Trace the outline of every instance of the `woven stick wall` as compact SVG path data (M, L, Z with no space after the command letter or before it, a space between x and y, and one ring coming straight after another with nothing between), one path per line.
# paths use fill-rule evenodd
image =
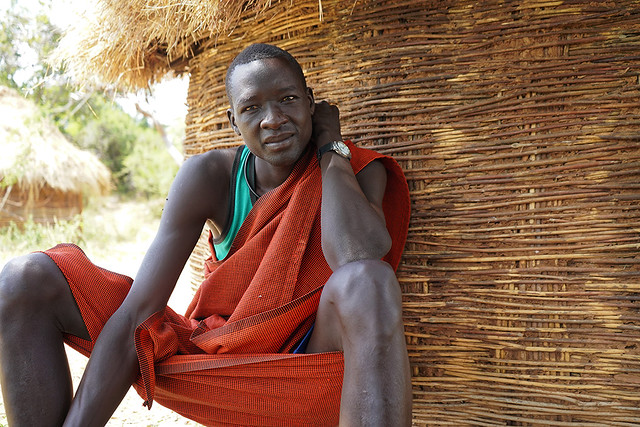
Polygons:
M414 380L414 425L631 425L640 421L640 2L625 0L614 2L572 1L322 1L323 23L318 20L318 1L280 2L257 18L249 14L231 35L214 41L190 62L191 79L186 148L188 155L240 143L227 124L223 74L232 57L250 42L273 42L299 57L318 99L328 99L340 105L344 136L394 156L405 169L412 195L412 221L399 277L404 293L404 315ZM192 259L198 268L207 254L202 245Z

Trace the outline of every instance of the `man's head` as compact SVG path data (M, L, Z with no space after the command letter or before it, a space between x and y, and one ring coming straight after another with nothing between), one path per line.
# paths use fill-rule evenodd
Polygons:
M242 137L245 143L254 155L272 166L290 170L306 149L312 137L312 120L315 109L315 101L311 90L307 87L303 73L297 61L288 53L274 46L266 45L252 45L239 54L229 67L226 80L226 87L231 107L227 112L230 124L236 133Z
M290 53L274 45L260 43L256 43L249 46L239 53L233 60L229 66L226 73L225 84L226 91L230 104L234 104L230 93L231 77L236 68L240 65L246 64L258 60L272 58L276 58L284 60L299 77L306 89L306 79L299 63Z

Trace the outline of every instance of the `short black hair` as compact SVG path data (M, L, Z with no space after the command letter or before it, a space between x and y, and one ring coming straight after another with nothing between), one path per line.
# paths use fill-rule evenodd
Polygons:
M250 45L240 52L232 61L227 70L225 80L225 88L230 104L232 101L230 94L230 78L236 67L258 60L273 58L281 59L287 62L295 73L298 74L305 88L307 87L305 77L301 67L297 60L288 52L276 46L262 43L257 43Z

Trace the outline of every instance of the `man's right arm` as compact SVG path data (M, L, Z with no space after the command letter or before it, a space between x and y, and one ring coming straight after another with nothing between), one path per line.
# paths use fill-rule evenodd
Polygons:
M170 190L157 234L145 256L142 264L130 291L121 306L105 325L96 343L64 425L81 426L102 426L108 421L138 374L138 364L133 337L136 327L154 313L164 308L179 276L198 239L204 223L208 218L219 219L226 213L226 198L228 183L227 153L210 153L190 159L182 166L175 179Z

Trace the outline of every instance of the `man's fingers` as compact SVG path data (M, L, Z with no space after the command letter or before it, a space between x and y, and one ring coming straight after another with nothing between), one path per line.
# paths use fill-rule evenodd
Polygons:
M336 104L331 104L331 103L325 100L322 101L316 104L316 108L315 109L314 116L319 116L323 114L339 115L339 110Z

